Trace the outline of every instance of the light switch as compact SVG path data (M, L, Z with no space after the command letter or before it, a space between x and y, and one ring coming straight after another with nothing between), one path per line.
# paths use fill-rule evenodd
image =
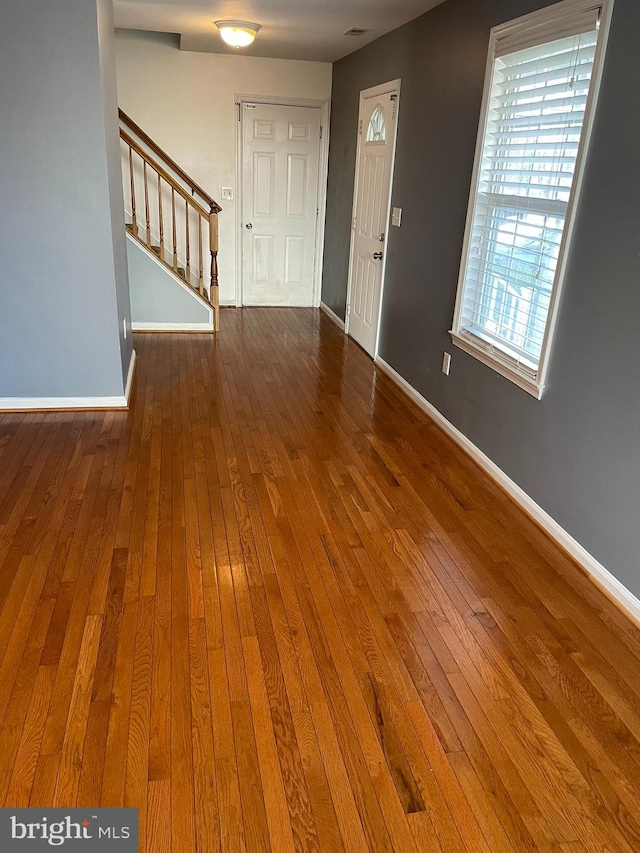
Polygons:
M229 187L222 187L222 199L225 200L233 200L233 188Z
M392 225L396 227L400 227L402 218L402 208L394 207L392 211Z

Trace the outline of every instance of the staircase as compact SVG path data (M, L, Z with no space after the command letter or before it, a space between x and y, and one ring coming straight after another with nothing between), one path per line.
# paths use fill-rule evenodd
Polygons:
M125 218L127 231L136 242L155 255L158 261L182 284L186 284L195 296L213 308L214 317L213 330L219 332L218 243L218 215L222 208L137 125L123 111L119 110L123 176L125 187Z

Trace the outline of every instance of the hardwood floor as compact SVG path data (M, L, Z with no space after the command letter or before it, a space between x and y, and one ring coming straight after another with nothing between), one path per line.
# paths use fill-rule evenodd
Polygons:
M0 802L13 806L137 806L144 851L251 851L340 853L450 851L640 851L640 634L552 543L324 317L305 309L224 311L221 336L137 335L138 373L131 412L0 415Z

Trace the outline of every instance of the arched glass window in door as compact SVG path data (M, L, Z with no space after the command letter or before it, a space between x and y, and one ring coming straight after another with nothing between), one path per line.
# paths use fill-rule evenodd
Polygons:
M384 109L379 104L374 110L370 120L367 132L366 139L366 144L377 143L382 143L386 142L386 118Z

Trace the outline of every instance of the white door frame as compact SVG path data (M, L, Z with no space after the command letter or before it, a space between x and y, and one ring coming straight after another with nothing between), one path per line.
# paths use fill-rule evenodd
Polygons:
M381 282L381 288L376 331L376 340L373 357L375 361L378 355L379 342L388 250L391 234L390 221L399 118L401 78L360 91L358 123L358 134L351 227L351 233L347 295L345 317L345 334L349 333L350 312L352 285L353 258L356 238L355 222L357 210L359 183L359 167L363 141L366 130L361 127L365 100L370 98L387 94L396 93L396 117L393 134L389 189L389 197L387 211L387 226L382 265Z
M243 177L243 148L242 123L243 105L247 103L318 108L321 110L321 120L322 136L320 141L318 187L318 212L316 223L313 299L313 307L319 307L320 303L323 263L323 256L327 195L327 186L329 145L330 100L287 98L288 97L241 94L235 94L236 111L236 185L238 189L236 197L236 307L243 307L243 237L244 233L242 221Z

